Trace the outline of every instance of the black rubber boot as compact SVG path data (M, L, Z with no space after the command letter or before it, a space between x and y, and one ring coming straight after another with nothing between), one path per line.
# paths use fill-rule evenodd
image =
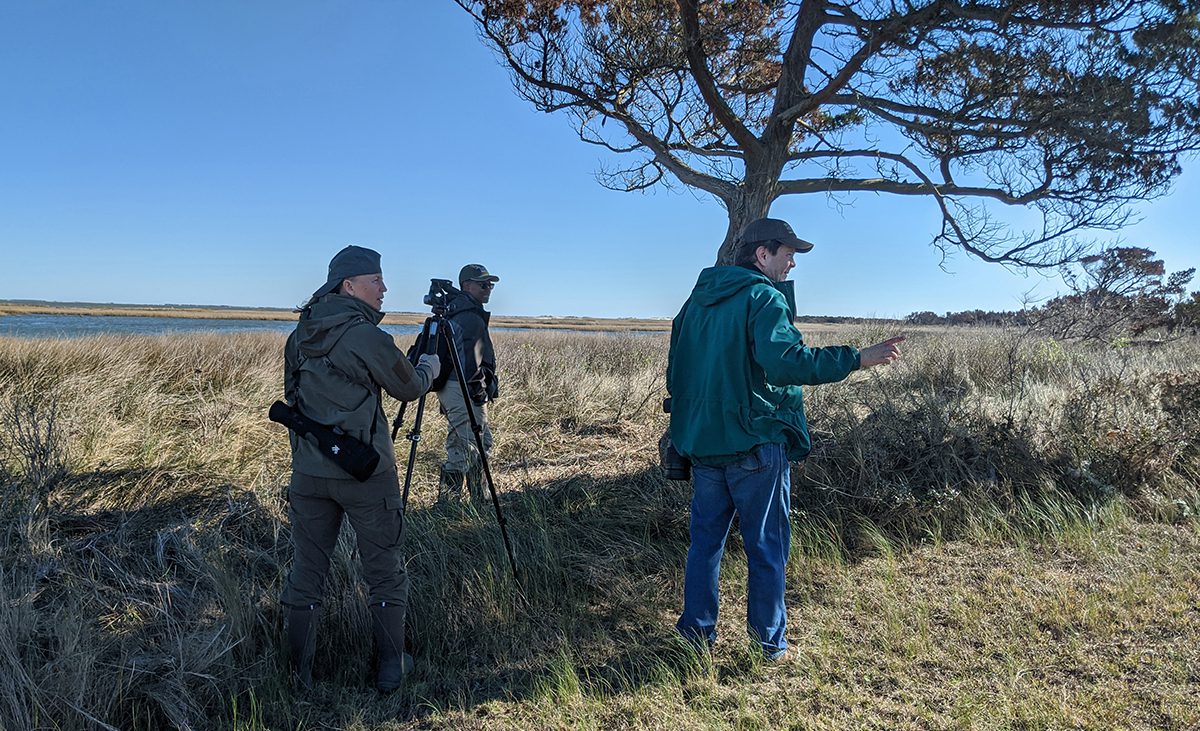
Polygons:
M321 612L321 605L313 604L306 607L293 607L289 609L287 620L287 639L293 678L298 686L304 690L311 690L313 685L312 670L316 644L317 627Z
M462 492L465 475L463 472L448 470L443 466L440 473L438 495L437 499L439 503L443 503L451 501L461 501L462 497Z
M405 608L404 604L390 604L383 602L378 605L371 605L374 632L379 658L376 680L376 688L382 693L390 693L399 688L405 676L412 670L413 661L410 655L404 651Z

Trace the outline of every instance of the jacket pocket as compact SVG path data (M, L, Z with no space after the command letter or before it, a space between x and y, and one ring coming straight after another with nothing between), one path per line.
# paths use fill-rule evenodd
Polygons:
M397 546L401 544L403 536L404 522L404 513L401 496L398 493L394 494L390 493L385 496L384 501L385 513L391 520L390 527L387 532L393 546Z

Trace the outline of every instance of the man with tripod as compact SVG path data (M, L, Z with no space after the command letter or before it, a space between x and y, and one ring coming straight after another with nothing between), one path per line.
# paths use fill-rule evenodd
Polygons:
M487 404L499 394L494 350L488 329L490 313L483 309L500 277L492 275L482 264L467 264L459 272L459 289L447 303L445 317L452 327L455 345L458 349L468 397L464 402L460 385L453 370L448 371L448 380L437 392L441 411L448 418L447 457L441 468L438 496L438 502L461 499L464 479L472 501L482 503L484 499L482 460L475 442L468 412L470 408L481 430L485 453L490 452L493 441L487 418Z
M316 443L291 432L292 474L288 495L294 560L280 601L288 608L287 636L295 679L304 688L311 687L317 628L323 596L323 586L344 514L348 517L356 535L379 658L376 685L383 693L397 689L413 662L404 649L404 627L409 583L402 554L403 513L393 446L381 401L381 390L404 402L424 395L440 370L437 355L423 355L414 367L388 334L379 328L385 286L378 252L349 245L331 259L327 280L302 308L297 326L285 345L285 397L288 405L308 419L378 455L378 466L353 480L337 459L347 454L335 445L330 456Z
M852 371L892 362L899 357L898 345L904 338L893 338L860 351L850 346L808 348L796 326L793 283L787 280L796 253L809 252L813 245L796 237L790 226L782 220L765 218L752 221L742 232L734 266L715 266L702 271L690 296L673 322L666 383L671 397L670 440L677 452L693 462L694 490L690 522L691 541L685 570L684 607L676 627L684 637L703 649L715 642L719 599L718 584L720 561L735 512L739 517L748 567L747 624L767 660L781 662L792 658L785 635L784 579L790 544L790 461L802 461L811 449L800 386L844 380Z

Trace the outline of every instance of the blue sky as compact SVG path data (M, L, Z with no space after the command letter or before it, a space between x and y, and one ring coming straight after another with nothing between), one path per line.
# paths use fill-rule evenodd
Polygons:
M481 261L502 278L490 305L496 314L670 317L684 300L699 270L711 263L726 226L724 209L707 195L687 192L619 193L602 189L593 176L606 159L597 148L578 142L568 118L538 113L514 95L506 73L476 37L470 19L448 0L207 2L0 0L0 299L292 307L323 282L329 257L347 243L377 248L383 255L388 311L420 311L429 276L453 277L467 261ZM1058 284L957 256L940 269L940 254L927 244L938 222L932 202L868 195L838 208L823 197L784 197L771 210L818 246L794 270L801 313L899 317L917 310L1015 309L1026 292L1048 297ZM1121 232L1122 241L1156 249L1171 271L1200 265L1194 214L1200 199L1200 166L1192 161L1171 197L1142 206L1140 223Z

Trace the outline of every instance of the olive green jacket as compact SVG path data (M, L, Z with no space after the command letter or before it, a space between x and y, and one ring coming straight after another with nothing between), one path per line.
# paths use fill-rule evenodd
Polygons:
M285 348L285 400L307 417L326 426L335 427L375 448L381 459L375 475L395 469L395 457L388 420L382 408L381 389L402 401L414 400L428 390L433 375L426 363L413 367L390 335L377 327L384 315L358 299L340 294L331 294L323 297L302 311L295 331L289 336ZM344 479L349 475L320 453L317 445L290 433L295 472L317 477Z

